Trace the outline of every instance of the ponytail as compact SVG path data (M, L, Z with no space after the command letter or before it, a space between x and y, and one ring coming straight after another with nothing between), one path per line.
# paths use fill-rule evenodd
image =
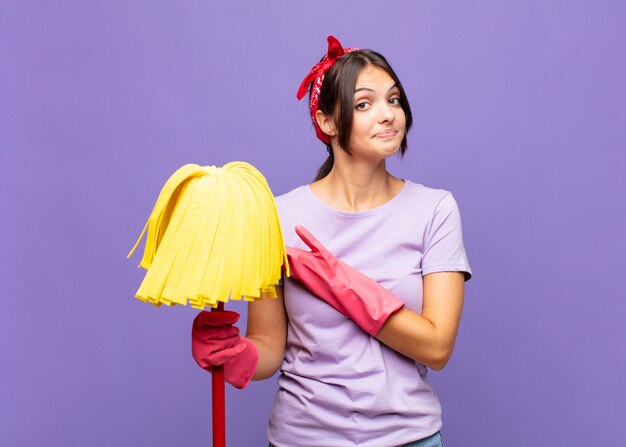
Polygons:
M319 168L316 176L314 181L317 181L325 177L329 174L332 169L334 162L334 158L332 148L328 145L328 151L329 155L323 164Z

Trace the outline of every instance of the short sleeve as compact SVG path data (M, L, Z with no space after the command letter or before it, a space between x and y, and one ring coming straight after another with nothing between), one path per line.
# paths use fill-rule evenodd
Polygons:
M422 275L436 272L451 271L461 271L465 273L465 281L470 280L472 273L467 258L463 242L461 218L457 203L451 193L447 193L439 202L436 207L431 220L426 229L424 240L424 253L422 259Z

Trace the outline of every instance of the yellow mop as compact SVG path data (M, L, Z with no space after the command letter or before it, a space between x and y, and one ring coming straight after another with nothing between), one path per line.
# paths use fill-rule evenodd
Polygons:
M287 257L275 202L266 180L256 168L246 162L232 162L220 167L188 164L180 168L168 179L140 236L128 256L132 255L148 230L144 253L140 266L148 271L136 294L137 299L157 305L189 305L199 309L209 307L223 311L223 304L230 299L256 300L275 297L274 285L278 283L283 265L289 276ZM225 446L224 376L222 367L213 369L213 446Z

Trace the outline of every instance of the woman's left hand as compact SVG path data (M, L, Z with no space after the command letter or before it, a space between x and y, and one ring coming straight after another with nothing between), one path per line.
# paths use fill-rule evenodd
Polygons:
M313 293L325 301L338 311L354 321L362 328L372 336L376 336L389 317L404 306L404 302L375 281L332 255L304 226L295 226L295 232L312 251L308 251L286 246L291 276L298 280Z

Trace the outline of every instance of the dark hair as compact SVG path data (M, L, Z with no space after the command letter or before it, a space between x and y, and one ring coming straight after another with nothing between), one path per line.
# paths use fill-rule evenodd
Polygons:
M340 58L325 75L320 94L318 109L325 114L334 116L338 137L338 141L340 148L350 154L349 142L351 134L354 109L354 89L358 75L369 66L379 67L388 73L395 83L400 93L400 104L405 114L406 122L406 131L400 146L400 156L403 156L407 148L407 134L412 124L412 115L406 94L399 79L385 58L378 53L371 50L364 49L348 53ZM316 181L326 176L331 170L334 163L332 149L328 146L329 156L317 172Z

